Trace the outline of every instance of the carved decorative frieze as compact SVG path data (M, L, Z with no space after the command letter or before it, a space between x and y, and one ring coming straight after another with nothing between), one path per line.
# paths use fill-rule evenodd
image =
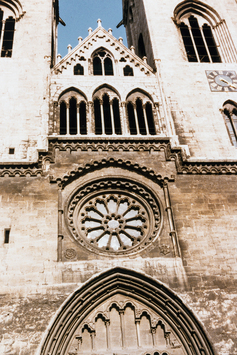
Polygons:
M186 174L203 175L208 174L212 175L233 174L237 174L237 162L233 161L214 161L202 162L188 161L184 151L180 148L172 148L168 138L146 139L114 139L110 141L107 139L85 139L78 138L74 139L58 138L49 138L49 148L48 153L39 153L39 158L38 163L4 163L0 164L0 177L34 177L43 176L49 173L50 169L45 168L55 162L55 151L77 151L120 152L143 152L141 151L153 152L164 151L165 157L167 161L174 161L175 163L177 174ZM138 164L127 161L114 159L114 164L121 165L127 168L138 169ZM141 171L149 176L159 180L166 178L159 175L155 176L154 171L146 167L141 167ZM72 172L74 175L83 170L95 169L96 165L99 163L95 161L85 165L85 167L79 167L77 171ZM51 182L59 182L68 180L70 178L65 175L63 178L50 177ZM102 159L101 164L106 166L106 161ZM107 163L112 163L112 160L107 160Z
M50 181L53 183L58 183L59 187L63 188L74 180L85 174L90 171L96 170L100 168L107 167L111 167L111 166L123 168L132 171L138 172L162 185L164 180L173 181L174 177L163 176L154 172L155 171L144 166L139 165L137 162L133 162L129 160L117 159L111 158L107 158L109 159L93 160L83 165L80 165L75 169L71 171L66 174L61 178L55 178L52 176L50 176Z

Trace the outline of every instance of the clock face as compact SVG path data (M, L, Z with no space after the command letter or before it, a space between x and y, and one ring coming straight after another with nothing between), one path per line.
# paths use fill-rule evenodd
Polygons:
M209 84L211 91L216 92L237 92L237 76L235 71L226 71L217 70L213 71L206 71L206 73Z

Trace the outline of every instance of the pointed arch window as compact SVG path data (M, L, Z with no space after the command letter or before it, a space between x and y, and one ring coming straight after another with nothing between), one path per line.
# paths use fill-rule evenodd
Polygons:
M224 103L222 112L225 122L228 133L232 144L236 147L237 147L237 103L236 103L232 101L228 101Z
M59 101L59 135L83 135L87 134L86 106L86 102L84 97L78 93L74 91L71 92L69 91L62 96Z
M183 21L180 26L180 30L182 35L184 44L188 59L191 62L221 62L221 59L213 35L211 27L206 23L200 26L197 18L192 15L188 18L188 26Z
M0 7L0 45L1 57L12 57L13 45L14 36L15 28L15 18L11 15L9 15L9 10L3 8L2 10Z
M236 62L237 58L237 52L226 23L215 10L208 5L198 0L188 1L190 0L185 0L175 7L173 21L179 26L187 56L188 61L193 62L210 62L214 63L225 62Z
M100 89L95 95L94 102L94 106L95 128L95 134L98 135L104 134L107 135L118 135L122 134L121 127L120 115L119 100L115 93L105 88Z
M100 76L101 75L110 76L114 75L113 67L113 63L111 55L107 52L104 50L102 49L95 53L95 54L93 57L93 74L96 75Z
M127 111L130 133L132 135L138 135L136 134L145 135L155 135L156 133L154 121L153 109L153 105L149 98L143 94L139 93L134 93L127 99Z
M146 54L145 46L142 33L140 33L138 41L138 55L141 59L142 58L147 55Z

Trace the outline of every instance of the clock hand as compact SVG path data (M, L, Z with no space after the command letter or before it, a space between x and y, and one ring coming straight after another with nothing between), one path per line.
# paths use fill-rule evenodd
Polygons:
M228 81L221 77L219 80L225 83L229 86L235 89L237 89L237 86L233 84L228 82Z

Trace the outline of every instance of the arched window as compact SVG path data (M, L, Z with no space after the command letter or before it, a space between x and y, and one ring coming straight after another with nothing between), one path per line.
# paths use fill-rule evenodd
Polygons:
M9 15L9 10L3 8L2 10L0 7L0 43L1 57L12 57L13 43L15 28L15 19L13 16Z
M104 75L109 76L114 75L113 70L113 64L111 56L109 53L102 49L101 49L95 53L93 59L93 74L96 75Z
M134 75L133 72L133 68L132 68L128 65L127 65L123 68L124 76L133 76Z
M60 135L65 135L67 132L67 122L66 118L67 112L67 107L65 102L63 100L60 105Z
M225 20L221 18L217 12L208 5L196 0L191 1L187 0L183 0L174 10L174 21L180 29L188 60L191 62L207 62L218 63L223 61L226 62L236 62L237 58L237 54L235 46L227 27Z
M222 111L228 133L231 141L234 146L237 147L237 103L235 103L232 101L228 101L223 105L223 109Z
M136 92L128 96L127 103L127 112L129 124L130 134L133 135L141 134L142 135L155 135L156 133L154 122L153 111L153 105L150 99L144 93Z
M69 101L69 133L70 135L74 135L77 134L77 102L76 98L72 97Z
M60 125L59 130L60 135L83 135L87 134L86 113L86 106L85 97L75 91L69 91L62 95L59 101L60 111L60 117L59 121Z
M74 75L84 75L84 67L79 64L78 64L74 66Z
M102 88L95 93L94 104L95 129L95 134L99 135L101 134L112 135L119 135L122 133L121 130L120 113L119 106L119 100L116 93L111 90L107 88Z
M183 37L183 40L189 62L221 62L221 59L213 36L212 31L210 26L205 23L200 28L197 18L192 15L188 19L189 26L182 22L180 26L180 30Z
M144 42L142 33L140 33L138 41L138 55L141 59L142 58L145 56L146 56L146 52Z

